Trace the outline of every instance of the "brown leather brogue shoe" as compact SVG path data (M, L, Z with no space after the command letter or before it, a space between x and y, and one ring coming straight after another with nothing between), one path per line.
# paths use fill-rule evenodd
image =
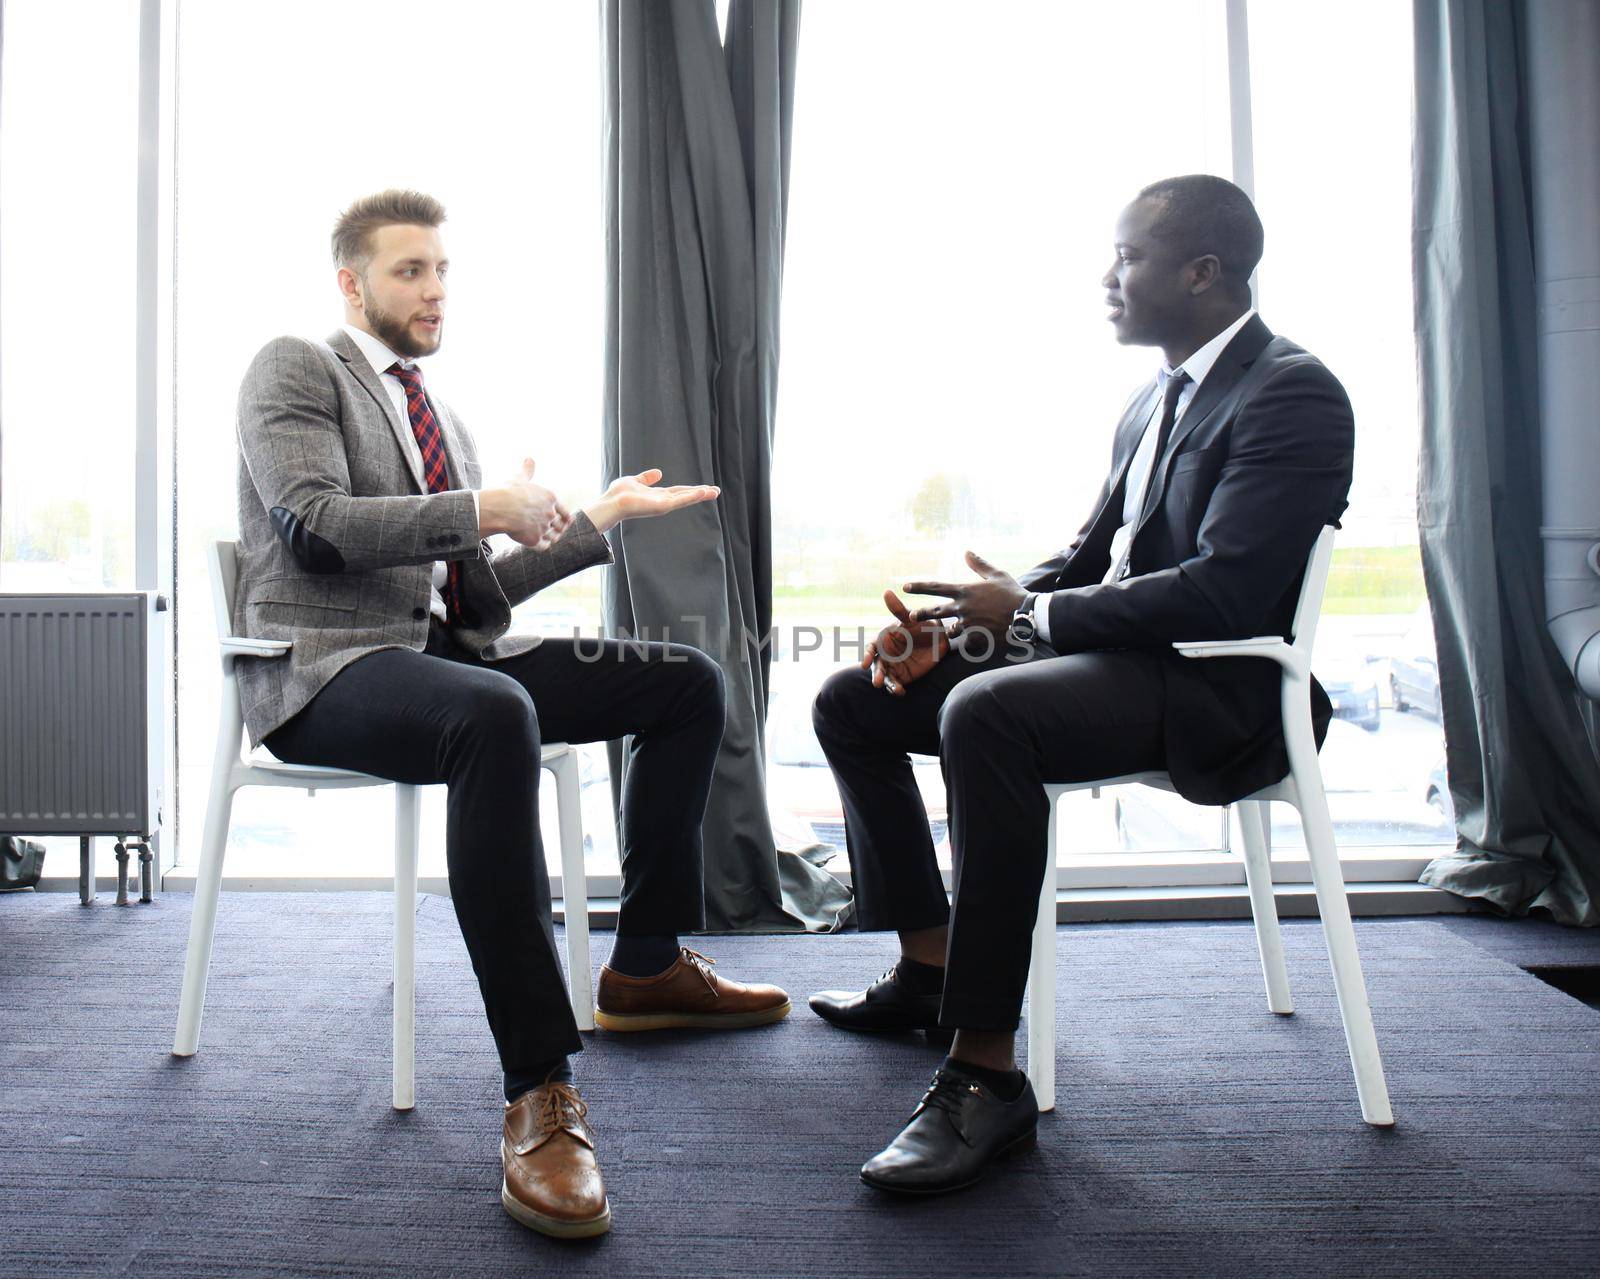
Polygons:
M662 973L644 979L628 976L602 966L597 991L596 1024L609 1031L638 1031L677 1028L737 1029L772 1023L787 1015L791 1005L786 991L771 985L742 983L724 978L711 971L714 961L686 947L681 949L677 961Z
M520 1096L505 1108L502 1145L503 1176L502 1204L517 1222L544 1234L564 1238L592 1237L609 1231L611 1223L609 1203L596 1159L594 1135L586 1117L588 1108L575 1087L565 1083L548 1083Z

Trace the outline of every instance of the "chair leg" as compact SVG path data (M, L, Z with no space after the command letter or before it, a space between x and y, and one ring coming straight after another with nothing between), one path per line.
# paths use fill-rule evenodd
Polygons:
M1032 941L1032 951L1027 991L1028 1023L1028 1073L1041 1113L1053 1110L1055 1105L1056 1005L1056 879L1057 853L1056 826L1056 797L1052 792L1048 804L1047 856Z
M416 903L419 839L419 790L413 785L396 784L395 795L394 949L393 958L393 1107L397 1110L411 1110L415 1104L415 1013L414 1006Z
M1302 818L1311 870L1363 1118L1374 1126L1391 1126L1394 1122L1331 823L1308 714L1285 719L1293 779Z
M220 735L204 823L201 853L194 891L183 982L172 1054L181 1057L193 1056L198 1050L220 887L234 795L233 766L237 757L237 734L230 749L226 747L226 735Z
M1243 846L1243 859L1255 930L1270 1010L1279 1015L1292 1014L1293 1008L1272 882L1269 808L1267 802L1246 800L1235 805L1234 810Z
M590 950L589 924L581 804L581 784L578 757L575 750L570 750L547 765L555 780L562 862L562 873L569 974L569 995L578 1030L587 1031L595 1029Z

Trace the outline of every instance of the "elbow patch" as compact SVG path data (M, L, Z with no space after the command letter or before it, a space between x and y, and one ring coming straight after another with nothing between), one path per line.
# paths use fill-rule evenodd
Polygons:
M334 545L311 531L298 516L284 507L276 506L271 509L270 515L275 531L298 564L312 574L335 574L344 571L344 557Z

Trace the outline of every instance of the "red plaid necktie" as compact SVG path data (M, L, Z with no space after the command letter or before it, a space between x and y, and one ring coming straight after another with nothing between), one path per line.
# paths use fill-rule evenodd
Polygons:
M424 392L420 370L414 367L406 367L397 362L385 370L400 381L405 390L410 424L419 447L427 491L432 495L450 488L442 433ZM460 617L460 561L450 560L447 564L447 580L443 594L448 622L454 624Z

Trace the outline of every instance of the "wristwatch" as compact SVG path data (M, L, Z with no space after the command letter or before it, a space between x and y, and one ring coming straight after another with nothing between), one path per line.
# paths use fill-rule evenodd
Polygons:
M1033 606L1038 593L1027 593L1011 619L1008 629L1008 634L1011 639L1022 644L1030 644L1036 639L1038 628L1033 613Z

